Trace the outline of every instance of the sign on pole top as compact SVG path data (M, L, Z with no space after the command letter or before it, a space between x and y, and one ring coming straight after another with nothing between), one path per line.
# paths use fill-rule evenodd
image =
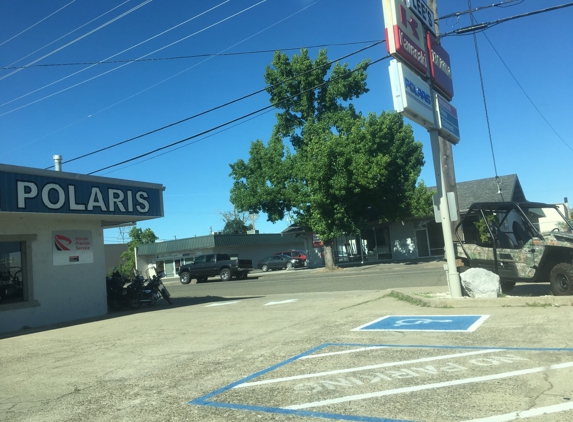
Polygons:
M433 11L429 8L424 0L406 0L406 3L409 9L413 11L420 20L425 24L428 29L432 34L436 35L435 28L435 19Z

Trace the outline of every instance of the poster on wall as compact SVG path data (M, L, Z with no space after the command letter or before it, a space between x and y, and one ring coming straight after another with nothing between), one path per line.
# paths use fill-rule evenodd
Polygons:
M63 230L52 232L53 250L53 262L54 266L84 264L93 263L93 249L92 232L87 230Z

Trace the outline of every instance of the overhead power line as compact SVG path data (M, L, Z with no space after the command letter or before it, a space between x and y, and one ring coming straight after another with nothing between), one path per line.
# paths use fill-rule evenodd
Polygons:
M72 1L63 6L59 9L44 18L32 25L15 35L0 44L0 46L1 46L12 40L31 29L52 16L59 12L76 1L77 0L72 0Z
M500 19L493 21L476 24L454 30L443 34L442 37L454 34L455 35L463 35L486 29L508 21L531 16L552 11L568 7L573 6L573 2L568 3L547 8L525 13L522 14Z
M277 104L283 103L291 100L291 97L285 97L276 103L259 109L241 116L209 129L172 143L122 161L91 172L86 174L90 175L124 164L128 163L180 144L199 137L245 119L269 109L276 108ZM334 82L347 77L351 73L355 72L357 70L351 70L339 77L334 78L300 92L296 95L301 95L319 88L332 82ZM366 69L371 66L384 60L392 56L388 55L371 62L366 67Z
M22 66L0 67L0 70L6 70L26 68L47 67L69 66L90 65L112 64L123 63L146 62L163 61L187 59L219 56L217 57L233 56L248 55L268 53L273 53L277 51L298 51L302 49L307 49L328 47L343 46L380 42L380 40L369 40L365 41L360 41L343 43L323 44L314 45L299 47L277 48L271 49L227 53L209 53L190 55L168 57L148 58L117 60L110 60L90 62L73 62L63 63L37 64L30 66Z
M207 114L246 99L265 91L273 86L269 86L230 101L220 105L188 117L158 128L125 140L74 158L63 162L62 164L66 164L113 148L161 131L188 121ZM378 41L373 44L328 62L320 67L326 67L371 48L384 42L385 41ZM311 69L296 75L288 79L288 81L293 80L317 69ZM53 165L45 169L50 169L54 167Z
M505 7L516 6L524 2L524 0L507 0L505 1L489 5L477 7L472 9L467 10L458 12L454 12L440 17L437 19L440 20L447 19L453 17L459 17L466 14L471 14L475 12L494 7L498 7L503 8ZM519 3L511 4L515 2L519 1Z

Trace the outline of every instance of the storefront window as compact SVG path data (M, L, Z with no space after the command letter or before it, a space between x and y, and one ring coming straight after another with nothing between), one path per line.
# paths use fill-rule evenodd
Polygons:
M0 306L10 303L21 302L25 300L25 287L23 257L23 242L0 242Z

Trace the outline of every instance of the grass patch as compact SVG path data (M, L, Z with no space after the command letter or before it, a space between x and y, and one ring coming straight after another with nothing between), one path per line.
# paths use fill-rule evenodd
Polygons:
M389 296L395 299L407 302L414 305L422 307L427 307L429 306L426 302L421 299L418 299L402 293L394 291L393 291L387 296Z

